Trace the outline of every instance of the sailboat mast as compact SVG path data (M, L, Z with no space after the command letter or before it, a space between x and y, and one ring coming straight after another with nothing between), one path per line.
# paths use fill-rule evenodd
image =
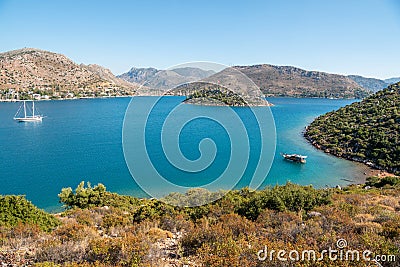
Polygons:
M36 116L35 115L35 112L34 101L32 101L32 117Z
M24 99L24 116L26 119L26 102Z

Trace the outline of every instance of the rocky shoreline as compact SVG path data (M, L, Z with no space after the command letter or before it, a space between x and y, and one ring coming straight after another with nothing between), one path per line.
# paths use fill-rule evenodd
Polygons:
M394 171L386 169L367 159L363 159L358 157L354 157L347 155L340 155L338 154L326 147L317 143L312 137L307 134L307 130L308 128L307 126L305 130L303 133L304 138L312 145L317 149L321 150L325 153L330 154L336 157L351 161L362 164L367 168L364 172L363 176L367 176L365 178L372 176L384 177L387 176L395 176ZM356 181L359 183L363 183L366 181Z
M249 102L242 103L242 102L233 105L229 105L223 102L210 98L202 97L198 97L200 98L192 98L184 100L183 103L188 104L198 105L205 106L223 106L244 107L259 107L272 106L274 105L267 101Z
M44 99L38 99L31 100L33 99L28 99L25 101L33 101L37 102L44 101L57 101L72 100L91 99L96 99L115 98L130 98L138 95L123 95L119 96L119 95L117 96L108 96L90 97L82 97L66 98L62 98ZM22 102L26 100L7 99L0 99L0 102L10 103L9 102L13 103L18 102Z

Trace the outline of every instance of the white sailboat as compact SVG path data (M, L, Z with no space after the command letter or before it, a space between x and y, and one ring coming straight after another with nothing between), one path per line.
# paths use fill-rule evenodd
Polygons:
M43 116L35 114L35 105L34 101L30 101L32 102L32 114L30 115L27 114L27 106L26 102L28 102L24 100L23 103L23 105L21 105L14 117L14 121L15 120L19 122L38 122L42 121ZM24 112L24 117L18 117L21 109L22 109L23 106Z

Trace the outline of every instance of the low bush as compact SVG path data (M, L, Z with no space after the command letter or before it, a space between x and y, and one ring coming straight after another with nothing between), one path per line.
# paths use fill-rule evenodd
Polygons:
M263 190L255 192L242 203L237 209L237 213L251 220L256 220L262 210L269 209L279 211L284 211L305 212L309 211L315 207L328 204L331 202L330 196L330 192L326 190L319 190L315 189L311 186L302 186L289 183L283 186L276 186L272 188L267 188Z
M381 188L387 185L391 186L395 186L400 184L400 177L396 176L387 176L382 178L375 176L371 176L373 177L368 177L366 181L366 185L378 188Z
M37 225L41 229L45 231L49 231L55 228L55 227L61 223L52 215L47 213L40 209L35 206L23 196L10 195L6 196L0 196L0 226L12 227L18 225L19 223L28 224L32 224Z
M140 201L136 198L128 196L123 196L113 193L106 191L106 187L100 183L94 187L88 182L86 188L83 180L77 187L74 192L70 187L62 189L59 195L60 203L63 203L67 209L74 208L86 209L87 208L110 206L119 208L124 209L130 209L138 205Z

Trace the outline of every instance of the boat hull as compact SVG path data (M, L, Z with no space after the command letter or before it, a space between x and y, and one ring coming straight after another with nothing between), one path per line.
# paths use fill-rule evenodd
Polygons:
M306 162L306 160L302 159L298 160L298 159L287 158L283 158L286 160L292 162L305 164Z
M35 117L31 117L19 118L15 118L13 119L19 122L40 122L42 121L42 117L36 116Z

